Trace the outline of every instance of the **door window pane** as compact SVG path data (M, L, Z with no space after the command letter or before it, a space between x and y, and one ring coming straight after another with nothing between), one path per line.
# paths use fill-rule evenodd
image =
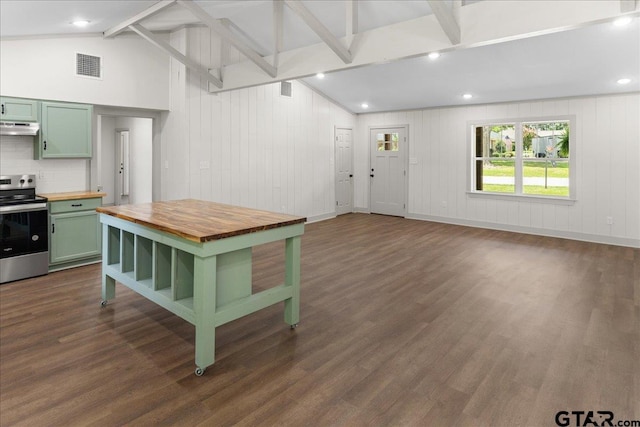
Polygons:
M389 133L385 134L379 133L381 134L377 134L377 151L399 151L399 147L398 143L399 139L399 133Z

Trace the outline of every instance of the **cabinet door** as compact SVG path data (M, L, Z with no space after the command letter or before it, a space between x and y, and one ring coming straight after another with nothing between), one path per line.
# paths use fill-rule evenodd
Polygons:
M38 101L25 99L1 97L0 100L1 107L0 116L3 121L19 121L34 122L38 120Z
M91 124L92 118L92 106L88 105L61 103L42 102L41 111L40 154L42 158L91 158L92 140Z
M51 228L50 241L50 263L53 264L101 255L101 245L100 226L98 215L95 211L85 211L69 213L50 215Z

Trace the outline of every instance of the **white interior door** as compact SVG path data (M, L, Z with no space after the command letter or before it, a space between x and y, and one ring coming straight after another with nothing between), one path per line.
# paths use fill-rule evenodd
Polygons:
M352 212L353 185L352 146L352 129L348 128L336 128L335 133L335 153L336 175L336 214L339 215Z
M371 213L399 216L404 216L406 207L406 155L407 149L406 128L402 127L395 128L372 128L370 132L371 154L370 187Z
M118 205L129 203L130 181L130 157L129 130L120 130L116 132L116 163L115 204Z

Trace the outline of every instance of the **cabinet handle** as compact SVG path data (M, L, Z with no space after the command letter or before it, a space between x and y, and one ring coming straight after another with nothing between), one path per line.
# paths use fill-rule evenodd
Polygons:
M52 223L52 232L50 233L54 234L55 232L55 225L56 224Z
M4 115L5 113L5 104L1 104L1 114Z
M81 202L80 204L72 204L71 207L80 207L82 206Z
M43 150L46 150L47 148L47 144L46 139L43 143L44 147L43 145Z

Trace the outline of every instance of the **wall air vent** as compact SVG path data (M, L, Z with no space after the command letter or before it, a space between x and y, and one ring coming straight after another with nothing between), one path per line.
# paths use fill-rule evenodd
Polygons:
M78 76L102 79L102 70L101 66L102 64L101 57L89 55L88 54L76 53L76 75Z
M281 96L285 96L290 97L292 96L292 86L291 82L283 81L281 83Z

